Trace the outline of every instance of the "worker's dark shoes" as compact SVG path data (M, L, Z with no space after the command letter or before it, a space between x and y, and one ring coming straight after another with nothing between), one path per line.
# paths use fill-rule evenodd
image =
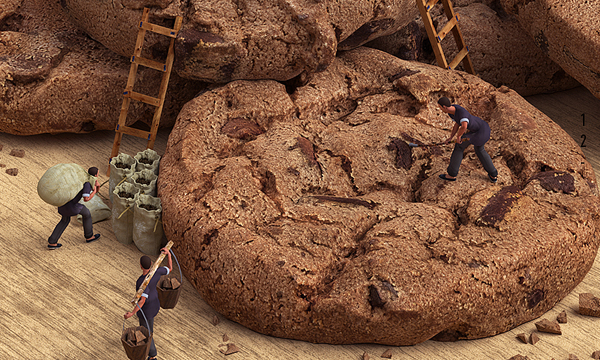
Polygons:
M446 176L448 175L444 174L439 175L440 178L444 180L450 181L454 181L457 179L455 178L450 178Z
M86 243L89 243L94 241L100 238L101 235L99 234L95 234L94 237L93 237L90 239L86 239Z
M497 177L492 177L492 176L488 174L488 176L490 180L492 183L496 183L497 181Z
M59 248L63 245L61 243L57 243L54 245L48 244L48 246L47 246L49 250L54 250Z

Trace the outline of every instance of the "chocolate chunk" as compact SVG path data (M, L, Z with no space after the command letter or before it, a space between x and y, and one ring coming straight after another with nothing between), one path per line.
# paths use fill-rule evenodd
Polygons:
M596 297L590 293L581 293L579 296L579 313L583 315L598 317L600 317L600 299Z
M257 124L253 122L243 118L238 118L231 119L221 128L221 132L225 134L230 137L244 140L253 139L264 132Z
M594 351L591 356L592 358L597 360L600 359L600 350L596 351Z
M16 168L10 168L6 170L6 173L12 176L17 176L18 172L18 169Z
M383 358L391 359L392 357L392 353L390 349L388 349L380 356Z
M562 311L562 312L558 314L557 319L558 322L561 323L567 323L567 314L565 310Z
M504 217L509 211L512 205L522 194L519 188L515 186L508 186L503 188L489 199L487 204L481 212L480 216L476 221L476 225L481 226L493 226L498 222L502 221Z
M527 343L528 341L527 342L527 337L525 333L519 333L518 335L517 333L517 338L523 342L523 343Z
M396 138L392 138L391 142L387 145L388 150L394 152L396 156L395 163L396 168L410 169L413 162L412 158L411 149L409 145L405 142L400 139Z
M229 355L234 353L239 352L239 348L233 343L228 343L227 345L226 343L227 349L219 349L219 351L225 355Z
M531 334L529 339L531 344L534 345L539 341L539 338L537 334L535 333L531 333Z
M558 171L543 171L545 172L540 172L533 176L530 181L534 180L538 180L543 188L548 191L552 191L557 192L561 191L567 194L572 194L575 190L574 183L574 179L572 175L566 172Z
M13 156L23 158L25 155L25 151L20 149L13 149L12 151L11 149L10 155Z
M558 334L562 334L560 328L560 326L557 321L550 321L546 319L542 319L541 321L535 323L535 325L538 331L548 333Z

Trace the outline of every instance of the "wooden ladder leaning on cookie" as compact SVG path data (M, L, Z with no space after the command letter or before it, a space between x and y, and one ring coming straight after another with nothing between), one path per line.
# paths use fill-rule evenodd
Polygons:
M441 0L448 21L444 27L438 32L437 32L430 14L430 11L439 0L416 0L420 12L431 44L433 49L439 66L444 68L453 70L462 62L466 72L473 74L475 73L469 54L469 50L465 43L461 32L458 25L458 21L460 18L459 14L454 12L452 4L450 0ZM448 64L441 45L442 41L451 31L453 35L459 51L455 58Z
M148 140L147 149L153 149L168 86L174 58L174 42L176 37L182 26L182 17L177 15L173 29L171 29L154 24L148 23L149 13L149 8L144 8L142 17L139 26L137 39L133 55L131 59L131 66L127 83L124 93L124 97L118 122L115 131L115 137L111 154L109 160L118 155L123 133L126 134L146 139ZM126 120L131 99L137 100L156 107L150 131L145 131L132 127L126 126ZM141 56L146 30L170 37L171 38L166 60L164 64ZM163 72L163 76L159 89L158 97L154 97L135 92L133 90L137 74L138 65L142 65ZM110 165L107 171L107 175L110 175Z

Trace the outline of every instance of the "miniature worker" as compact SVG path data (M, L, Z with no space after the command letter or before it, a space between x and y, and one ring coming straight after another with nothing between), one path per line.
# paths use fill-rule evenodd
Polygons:
M81 214L84 231L84 235L87 243L97 240L100 236L100 234L93 234L93 223L90 211L85 205L78 203L83 198L84 202L90 201L99 190L100 186L97 179L93 187L89 182L85 182L82 188L74 198L62 206L58 207L58 212L62 217L60 221L56 226L48 240L48 249L53 250L61 247L63 245L57 242L70 222L71 216ZM97 177L98 173L98 168L92 167L88 169L88 174Z
M438 175L441 179L449 181L455 181L463 158L464 151L470 144L474 145L475 153L486 171L490 180L496 184L498 173L484 147L485 143L490 139L490 128L487 122L476 116L470 114L467 110L460 106L455 104L451 104L450 100L446 97L442 97L438 100L438 104L441 110L449 115L451 119L455 122L449 138L444 142L448 144L456 134L456 144L452 153L449 165L447 169L447 174Z
M158 298L157 283L162 275L168 275L172 270L172 264L171 253L165 247L160 251L168 255L168 266L164 266L157 269L143 292L139 301L132 311L125 314L123 318L127 319L137 313L140 326L146 327L152 333L154 333L153 326L154 318L158 313L160 309L160 303ZM139 289L150 270L153 261L145 255L140 258L140 265L142 270L142 274L138 279L136 283L136 291ZM157 352L153 336L148 355L148 359L152 360L156 359ZM143 314L137 312L141 307Z

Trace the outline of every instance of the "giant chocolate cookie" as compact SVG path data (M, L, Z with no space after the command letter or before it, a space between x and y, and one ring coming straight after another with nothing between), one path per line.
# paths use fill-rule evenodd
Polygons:
M513 91L492 86L471 75L415 62L403 61L374 49L361 48L341 54L326 71L318 74L304 87L290 88L273 81L237 81L204 93L184 107L172 132L161 165L159 191L164 211L164 228L169 239L173 240L185 274L209 304L223 315L261 333L315 342L411 345L430 339L478 338L504 332L549 310L580 282L593 263L599 243L598 195L594 172L575 142L557 125ZM485 146L499 171L499 182L492 185L471 148L466 153L457 182L448 182L437 178L447 167L452 146L410 148L407 143L426 144L445 140L453 123L437 106L439 96L447 96L490 123L493 138Z

